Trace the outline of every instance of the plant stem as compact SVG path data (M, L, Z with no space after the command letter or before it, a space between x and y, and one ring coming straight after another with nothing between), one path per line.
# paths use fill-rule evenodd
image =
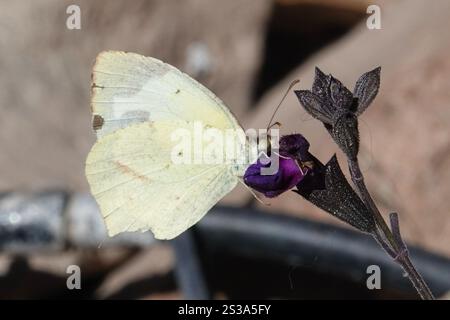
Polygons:
M397 213L390 214L392 231L388 226L377 207L366 187L363 175L360 169L358 159L354 160L348 159L348 165L352 180L363 201L373 215L377 229L372 234L377 241L382 247L404 270L415 288L422 299L427 300L433 300L434 296L424 280L411 261L408 251L400 233Z

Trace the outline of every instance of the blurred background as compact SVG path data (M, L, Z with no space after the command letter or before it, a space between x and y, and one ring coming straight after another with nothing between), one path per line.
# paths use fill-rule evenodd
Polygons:
M415 298L414 294L399 268L392 264L371 240L349 229L337 220L290 192L270 201L270 206L262 206L243 188L239 187L222 201L198 226L173 242L156 242L149 233L125 235L108 240L95 202L90 198L84 172L84 161L94 141L89 103L91 69L96 55L103 50L123 50L156 57L176 66L206 85L230 107L245 128L265 127L283 93L294 78L302 80L297 88L310 89L315 65L338 78L351 89L360 74L382 65L381 87L377 98L360 121L362 148L361 160L369 188L385 215L394 210L399 213L403 236L413 247L413 258L437 295L442 297L450 288L450 36L450 1L446 0L245 0L215 1L199 0L73 1L59 0L0 1L0 299L55 298L109 299L120 298L145 299L210 298ZM324 163L336 152L344 170L344 160L322 125L304 112L294 95L290 93L276 117L285 133L300 132L310 141L312 152ZM366 289L366 268L370 263L382 266L382 291ZM82 290L68 290L66 284L69 265L79 265L82 273ZM81 30L71 30L66 27L67 6L77 4L81 11ZM366 25L368 5L381 7L381 29L370 30Z

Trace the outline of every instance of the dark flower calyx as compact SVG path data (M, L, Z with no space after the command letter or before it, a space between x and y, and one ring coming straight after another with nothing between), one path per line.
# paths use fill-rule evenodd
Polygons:
M353 113L347 112L342 112L339 117L336 118L332 126L326 125L325 126L330 133L336 143L346 154L350 159L356 159L359 151L359 137L358 122L357 117Z
M310 202L341 220L364 232L371 233L375 228L375 222L373 217L357 194L353 190L346 179L339 166L336 156L333 156L324 167L322 178L324 183L317 188L312 189L304 184L305 179L298 184L295 192L301 195Z
M295 92L299 101L309 114L323 123L334 140L347 156L351 159L356 159L359 149L359 138L357 117L364 112L373 100L378 92L380 81L380 67L374 69L362 75L356 83L353 93L349 90L337 79L330 75L326 75L316 66L314 82L311 91L305 90L299 90Z
M355 112L357 116L363 113L375 98L378 92L380 84L380 79L381 67L378 67L368 72L363 74L357 81L354 90L353 95L357 100Z

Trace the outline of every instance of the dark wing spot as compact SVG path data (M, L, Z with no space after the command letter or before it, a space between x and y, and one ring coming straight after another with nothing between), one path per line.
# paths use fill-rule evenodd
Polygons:
M104 123L104 119L99 115L94 115L93 122L92 121L93 129L96 130L96 131L101 129Z
M177 94L180 93L180 89L177 89L175 93Z
M103 89L106 87L98 85L94 82L92 84L92 88L98 88Z

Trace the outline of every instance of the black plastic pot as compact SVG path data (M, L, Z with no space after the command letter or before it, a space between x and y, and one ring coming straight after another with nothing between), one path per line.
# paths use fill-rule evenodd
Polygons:
M371 237L355 231L306 220L275 214L269 214L254 210L218 207L205 217L193 230L174 242L178 261L177 273L179 281L187 298L202 298L215 297L223 295L230 298L264 298L385 299L392 298L401 299L415 299L417 296L408 279L404 277L402 269L390 259ZM409 245L411 257L437 297L450 290L450 263L449 259ZM366 271L369 265L378 265L381 271L381 290L369 290L366 284L367 278L371 275Z

